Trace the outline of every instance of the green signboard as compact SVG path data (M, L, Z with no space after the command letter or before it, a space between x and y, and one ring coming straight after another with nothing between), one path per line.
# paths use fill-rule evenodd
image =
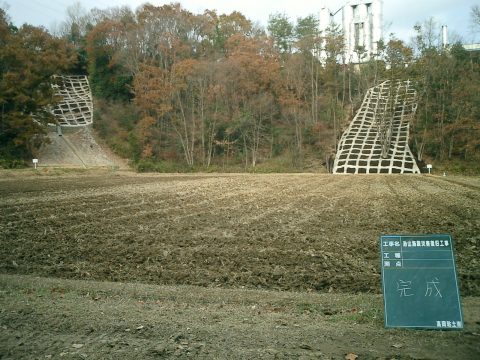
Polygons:
M450 235L442 234L440 235L384 235L380 237L381 261L385 316L385 327L423 328L440 329L463 329L463 320L456 274L452 239Z

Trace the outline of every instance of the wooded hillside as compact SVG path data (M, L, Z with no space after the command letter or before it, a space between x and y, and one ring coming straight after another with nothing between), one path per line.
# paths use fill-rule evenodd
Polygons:
M53 73L88 74L96 103L94 125L114 151L127 158L140 170L168 171L194 169L250 170L260 167L272 171L304 170L313 163L320 167L334 153L338 139L359 105L368 88L386 79L413 78L418 85L419 107L411 130L412 150L419 160L437 160L474 161L480 159L480 59L478 54L466 52L460 44L444 50L436 37L436 25L432 20L416 28L417 37L410 47L393 36L381 46L376 59L361 65L347 64L343 56L343 38L340 29L333 25L324 33L319 32L318 20L314 15L292 21L282 14L273 14L265 30L238 12L218 14L214 10L195 15L176 4L158 6L146 4L134 11L128 8L95 9L86 14L77 6L70 9L66 20L54 36L41 29L25 26L19 29L12 26L3 11L0 21L0 67L2 71L0 82L0 104L2 108L1 159L27 158L36 148L31 139L42 130L32 120L32 115L54 102L48 84ZM37 34L43 51L20 40L30 34ZM25 81L12 84L14 76L23 76ZM55 59L43 66L43 56ZM38 97L42 89L49 97ZM17 87L22 83L28 91ZM358 48L361 57L365 50Z

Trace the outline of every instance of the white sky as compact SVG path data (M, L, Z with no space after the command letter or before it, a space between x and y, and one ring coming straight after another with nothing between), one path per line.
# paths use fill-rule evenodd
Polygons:
M470 26L470 11L472 6L479 4L478 0L383 0L384 14L385 34L394 33L399 38L408 43L413 34L412 30L415 23L424 21L432 17L440 24L446 24L449 29L449 37L454 38L455 34L461 37L464 43L479 41L479 34L474 34ZM292 19L318 13L321 8L325 6L336 12L347 0L319 0L315 1L303 0L242 0L238 1L218 0L179 0L183 7L194 13L201 13L205 9L215 9L220 13L230 13L238 10L251 20L266 26L270 14L279 13L284 13ZM7 11L13 23L18 26L24 23L28 23L38 26L42 25L50 30L55 23L59 23L66 18L66 8L79 1L73 0L0 0L0 6L7 4ZM115 6L127 5L134 10L146 0L84 0L80 2L86 10L97 7L102 9ZM151 0L150 3L157 5L167 4L173 1ZM342 21L340 16L338 22Z

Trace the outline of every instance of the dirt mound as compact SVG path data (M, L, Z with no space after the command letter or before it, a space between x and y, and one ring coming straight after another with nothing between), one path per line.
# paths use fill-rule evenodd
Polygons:
M61 136L56 132L54 127L49 127L48 138L50 142L43 145L38 154L39 166L70 167L118 167L125 168L126 164L124 160L117 157L105 146L98 141L91 126L85 126L74 128L62 128Z

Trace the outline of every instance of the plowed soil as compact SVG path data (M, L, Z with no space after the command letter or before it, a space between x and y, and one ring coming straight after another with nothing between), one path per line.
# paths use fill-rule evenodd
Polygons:
M102 176L74 176L1 179L0 231L1 235L0 272L114 281L136 281L156 284L218 286L304 291L380 292L380 278L378 238L381 234L451 233L454 239L462 294L480 296L480 262L478 257L480 233L480 182L478 178L455 179L421 176L335 176L308 174L288 175L172 176L117 176L107 173Z
M378 241L380 234L450 233L454 239L457 267L462 296L480 297L480 178L419 176L341 176L310 174L272 175L147 175L109 172L51 176L0 174L0 273L4 274L176 286L188 285L190 289L226 288L230 291L265 290L272 294L288 291L297 294L349 294L354 297L373 296L372 301L380 306L378 295L381 291ZM464 358L478 354L478 320L470 327L471 337L462 339L469 346ZM272 354L261 352L256 354L238 353L231 357L249 358ZM159 354L176 356L175 349L162 349ZM298 355L314 356L306 345ZM377 313L372 326L383 327ZM458 337L447 337L451 344L457 343ZM472 318L478 319L478 305ZM217 352L216 356L222 357L227 353ZM426 351L421 358L428 358Z

